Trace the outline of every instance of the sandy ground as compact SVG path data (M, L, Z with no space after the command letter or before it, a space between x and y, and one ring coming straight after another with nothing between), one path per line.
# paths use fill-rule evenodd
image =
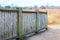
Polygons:
M37 35L31 37L26 40L60 40L60 25L52 25L50 26L49 26L48 30L44 32Z

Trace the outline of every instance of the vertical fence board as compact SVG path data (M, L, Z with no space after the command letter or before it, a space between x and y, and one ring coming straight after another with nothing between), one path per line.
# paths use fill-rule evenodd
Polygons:
M2 14L1 13L3 12L0 12L0 39L2 40Z
M44 28L48 27L46 25L47 15L43 13L40 13L39 16L39 30L43 28Z
M36 27L35 29L36 25L36 14L34 13L23 13L23 34L26 34L36 31Z
M16 30L17 25L15 24L17 24L16 20L17 22L16 16L17 18L16 14L17 16L17 12L13 12L9 11L11 12L6 11L2 11L1 13L0 11L0 37L1 39L0 40L4 40L10 38L17 36L17 28ZM13 40L13 39L12 38L12 40Z

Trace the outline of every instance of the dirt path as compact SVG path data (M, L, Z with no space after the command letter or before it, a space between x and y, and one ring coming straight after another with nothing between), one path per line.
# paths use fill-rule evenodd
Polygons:
M54 25L50 26L50 29L46 31L45 32L34 36L27 39L28 40L60 40L60 25ZM59 26L59 27L58 28L58 26Z

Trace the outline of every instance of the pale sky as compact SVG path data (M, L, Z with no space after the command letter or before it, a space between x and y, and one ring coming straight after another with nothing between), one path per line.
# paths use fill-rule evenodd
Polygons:
M32 6L37 5L38 6L45 5L52 6L50 5L55 6L60 6L60 0L0 0L0 4L6 6L4 5L8 5L13 6L11 5L16 6Z

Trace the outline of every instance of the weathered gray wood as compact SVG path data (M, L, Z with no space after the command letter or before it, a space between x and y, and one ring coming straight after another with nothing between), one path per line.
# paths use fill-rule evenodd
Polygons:
M1 40L11 37L17 36L16 27L16 20L17 22L16 18L16 14L18 13L14 12L0 12L1 16L0 14L0 25L1 23L0 28L0 34Z
M39 29L46 28L47 26L46 25L47 15L45 14L39 14Z
M23 34L27 34L28 33L33 32L37 29L35 28L36 26L36 14L32 13L23 13Z
M20 8L19 11L19 25L18 29L19 33L19 36L22 40L22 31L23 25L22 27L23 23L22 24L23 20L22 8Z
M2 24L2 14L1 13L3 12L0 12L0 39L2 39L1 35L2 33L2 26L1 28Z
M35 9L36 13L36 34L38 32L39 24L39 9L37 8Z
M34 31L38 32L38 30L40 30L42 28L46 27L46 15L47 17L46 13L42 12L40 13L37 8L36 10L32 12L33 11L27 12L29 11L24 11L21 9L18 10L20 11L14 10L4 10L6 9L2 10L4 9L0 10L0 30L1 34L0 32L0 38L5 38L3 39L10 37L17 36L17 33L19 37L22 38L22 35L33 32L36 32ZM18 16L17 14L18 11Z

